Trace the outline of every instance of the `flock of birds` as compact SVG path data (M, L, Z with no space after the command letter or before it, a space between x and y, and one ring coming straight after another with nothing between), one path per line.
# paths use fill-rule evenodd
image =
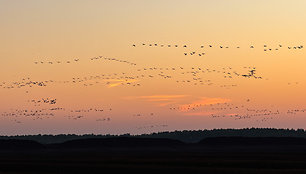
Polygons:
M40 120L54 118L54 116L61 114L66 116L63 116L70 120L77 120L83 118L89 118L89 116L95 115L99 118L96 119L97 122L106 121L111 121L110 117L106 117L103 115L110 115L113 109L111 108L98 108L76 109L71 109L60 107L53 107L49 108L43 107L44 108L22 109L11 109L10 111L4 112L0 116L6 117L12 119L17 123L22 123L21 119L24 118L29 118L32 120ZM34 102L36 107L42 106L40 105L36 105L37 103L41 103L41 101L48 104L55 105L56 105L56 102L52 102L52 101L56 101L56 99L45 99L40 100L31 100L30 102Z
M287 114L291 114L295 115L299 113L306 113L306 109L289 109L291 110L287 110Z
M74 59L71 61L72 60L62 61L35 61L34 64L51 64L49 65L58 64L66 64L75 63L79 62L80 59Z
M169 126L166 124L154 124L150 125L142 126L135 127L139 130L150 130L152 129L165 128Z
M278 111L267 110L267 111L259 113L252 113L246 112L248 113L231 114L222 114L224 115L216 114L212 114L211 116L214 118L226 118L224 117L235 118L233 119L237 120L245 119L256 118L257 123L259 121L261 121L262 122L276 118L276 116L281 114L282 113L277 110Z
M184 85L221 87L228 89L239 86L236 81L232 81L232 79L238 79L261 80L265 78L258 74L258 68L253 66L248 66L236 68L230 66L217 68L195 66L191 67L176 66L166 67L151 66L149 67L140 67L136 63L123 59L113 58L101 56L97 56L86 59L88 61L110 61L133 66L128 72L107 73L76 77L66 80L52 80L48 79L42 80L34 80L29 77L24 78L18 81L8 82L0 82L0 88L5 89L20 89L24 88L26 93L35 87L49 87L53 85L80 85L84 87L88 87L96 85L102 85L108 87L126 86L135 87L140 87L144 86L146 81L159 80L164 80L173 82L176 86L179 84ZM57 115L62 115L69 120L75 120L88 119L90 115L95 115L95 122L111 122L112 108L102 108L70 109L58 106L58 100L53 98L47 98L35 99L27 100L27 102L33 104L35 108L29 109L12 109L1 114L1 116L10 118L16 123L22 123L22 117L34 120L40 120L52 118ZM306 109L293 109L283 112L279 109L272 108L268 109L255 109L250 103L249 98L246 103L238 104L229 103L203 104L195 104L175 106L169 107L169 110L184 113L191 113L201 111L209 112L212 118L231 118L235 120L254 119L258 122L263 122L274 119L283 114L287 114L294 115L300 113L305 113ZM183 56L204 56L209 49L261 49L264 51L278 51L282 49L295 50L300 50L304 48L303 45L293 46L285 46L281 44L275 47L266 45L258 46L250 45L245 47L235 46L213 45L211 44L198 46L196 49L201 51L187 51L191 49L189 45L165 44L151 44L144 43L140 44L133 44L132 47L149 47L172 48L184 48ZM49 61L38 60L33 63L39 65L70 64L83 62L84 59L75 58L64 61L49 59ZM169 127L167 124L152 124L154 125L142 126L137 127L138 130L163 128ZM155 111L148 113L139 113L131 115L134 117L148 117L156 115ZM288 85L298 85L300 82L289 82ZM217 78L223 79L217 82L213 81Z
M141 113L133 114L134 117L145 117L152 116L156 115L152 112L148 114L147 113L143 114Z
M37 86L42 87L47 86L48 83L52 83L53 82L52 80L48 81L50 80L42 81L34 81L29 78L24 78L20 81L17 81L9 83L10 82L4 82L0 83L0 87L2 87L4 89L22 88L25 87L32 87Z
M135 66L136 65L138 64L125 60L123 60L115 58L110 58L101 56L97 56L99 57L94 57L89 59L93 61L94 60L104 60L117 62L122 63L124 63Z
M257 122L262 122L277 118L278 115L283 114L290 114L294 115L300 113L305 113L306 109L295 109L287 110L287 112L282 112L278 109L270 108L272 109L252 109L252 106L248 106L250 100L248 99L245 104L236 105L232 103L224 102L226 103L204 104L192 104L181 106L174 107L170 107L169 110L183 113L190 112L204 111L208 113L213 112L217 112L209 115L213 118L231 118L235 120L238 120L255 118ZM93 114L101 116L101 113L111 114L112 108L98 108L76 109L68 109L61 107L52 107L54 108L26 109L13 109L9 112L3 112L0 116L12 118L14 122L19 123L23 123L20 119L21 117L30 118L33 120L40 120L52 118L57 114L56 111L61 111L61 115L64 113L66 118L70 120L77 120L81 119ZM36 104L41 102L54 105L55 103L51 101L56 101L56 99L43 99L41 100L33 100L29 101ZM144 117L153 116L157 115L152 112L143 114L139 113L137 114L133 114L134 117ZM103 118L99 118L94 121L101 122L107 122L111 121L111 117L102 116ZM148 126L138 127L138 129L154 128L159 127L167 127L165 126L156 126Z
M29 109L31 110L25 109L11 109L11 111L7 112L3 112L1 115L1 116L10 118L15 120L16 121L21 118L23 117L27 118L31 118L33 120L39 120L51 118L55 115L53 111L54 110L43 108L41 109ZM18 123L20 123L22 122L18 120Z
M238 84L227 84L225 80L223 84L214 83L212 79L218 77L229 80L235 78L262 79L262 76L257 76L257 67L243 67L238 70L231 67L216 68L198 67L193 67L189 68L183 67L147 67L145 68L139 68L132 72L124 72L105 74L100 74L82 77L74 77L69 80L60 81L52 80L37 81L30 78L23 78L22 80L13 82L0 82L0 86L4 89L12 89L27 88L26 93L28 93L28 90L34 87L45 87L56 84L60 84L81 85L87 87L95 85L101 85L109 87L121 86L125 86L138 87L142 86L141 82L154 79L161 80L169 80L175 83L195 85L215 86L216 87L226 88L237 87ZM232 83L231 81L228 82Z
M38 100L32 99L33 100L28 100L29 103L33 103L35 107L36 106L40 106L42 104L48 104L53 105L57 103L57 99L46 98L46 99L43 98Z
M236 46L229 47L231 46L217 45L209 44L207 45L201 45L197 47L201 51L189 51L182 53L186 56L202 56L206 55L206 52L203 51L206 49L210 49L214 48L223 49L231 49L229 48L235 49L239 49L244 47ZM289 50L300 50L304 48L303 45L291 46L283 46L283 44L279 44L279 45L275 47L267 46L269 45L264 45L256 47L254 45L250 45L245 48L247 48L251 49L260 48L264 51L266 52L269 51L279 51L279 50L287 48ZM150 47L155 48L153 47L159 48L157 47L164 48L184 48L186 49L190 47L185 44L184 45L172 44L161 44L153 43L155 44L149 43L151 44L143 43L141 44L132 44L132 47Z
M43 64L47 65L62 64L66 64L79 63L80 61L80 59L79 58L75 58L71 60L62 61L56 60L58 61L45 61L39 60L41 61L35 61L34 64ZM135 65L137 64L129 61L116 58L112 58L101 56L96 56L98 57L93 57L88 59L92 61L99 60L111 61L115 62L124 63L131 65Z
M285 115L294 115L300 113L306 113L306 109L292 109L285 111L281 111L281 109L269 108L254 109L252 102L250 102L250 99L247 99L245 103L236 105L235 104L226 102L222 103L208 104L192 104L173 107L170 107L169 110L174 111L176 111L182 113L192 113L190 114L191 116L193 112L197 114L200 111L204 111L203 115L211 116L213 118L230 118L236 120L250 119L254 119L257 122L263 122L277 118L280 118L276 116Z

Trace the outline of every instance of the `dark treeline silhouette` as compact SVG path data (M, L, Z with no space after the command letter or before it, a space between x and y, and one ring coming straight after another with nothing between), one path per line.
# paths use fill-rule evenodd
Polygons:
M32 140L43 144L60 143L72 140L80 139L101 138L124 137L152 138L162 138L178 140L183 142L192 143L198 142L205 138L214 137L275 137L295 137L306 138L306 131L303 129L286 129L264 128L247 128L243 129L224 129L202 130L190 130L167 132L162 132L149 134L135 135L128 134L118 135L103 135L87 134L81 135L71 134L49 135L29 135L7 136L0 136L0 139L7 139Z
M147 135L140 135L140 137L161 138L166 138L179 140L185 142L189 142L191 143L198 142L205 138L214 137L233 137L237 136L238 137L297 137L306 138L306 131L303 129L285 129L265 128L247 128L243 129L224 129L202 130L198 130L188 131L190 130L181 131L167 132L155 133Z

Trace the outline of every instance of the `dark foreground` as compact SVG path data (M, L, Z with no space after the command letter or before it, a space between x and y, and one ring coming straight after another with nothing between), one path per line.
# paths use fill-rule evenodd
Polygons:
M38 173L42 174L49 173L110 173L192 173L216 173L220 174L231 173L244 173L251 174L256 173L283 174L306 173L306 140L298 138L246 138L228 137L226 138L214 138L206 139L198 143L190 144L186 144L175 140L159 139L145 139L125 138L103 139L90 139L69 141L65 143L44 145L30 141L16 141L12 140L0 141L0 173Z

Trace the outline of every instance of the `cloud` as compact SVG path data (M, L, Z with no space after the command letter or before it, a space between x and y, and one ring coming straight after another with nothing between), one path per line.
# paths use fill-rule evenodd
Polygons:
M224 115L231 116L235 116L240 114L236 113L228 113L230 114L226 114Z
M188 95L151 95L147 96L143 96L129 97L125 97L125 99L131 100L136 99L145 100L143 101L149 102L153 102L157 104L158 106L163 107L171 105L179 105L179 107L178 111L183 111L181 112L187 111L187 108L194 107L204 106L207 105L221 103L226 103L231 101L230 99L220 98L214 98L202 97L195 100L192 100L192 96ZM184 102L186 103L186 100L191 102L187 104L182 104L180 104Z
M222 103L226 103L231 101L230 99L222 98L212 98L202 97L201 99L194 101L188 104L184 104L179 106L181 108L197 107L214 104Z
M183 113L183 115L190 116L212 116L210 115L215 114L215 112L190 112L186 113L187 112Z
M174 101L173 102L159 103L158 106L162 107L166 106L177 103Z
M163 107L171 104L175 104L179 102L179 101L184 99L189 96L187 95L151 95L147 96L144 96L130 97L124 99L138 99L143 100L149 102L153 102L157 103L158 106Z
M153 95L149 96L141 96L137 98L144 99L151 101L167 101L180 98L184 98L188 96L186 95Z
M107 80L103 80L108 82L107 84L109 89L110 88L114 87L124 84L122 83L127 84L139 81L140 80L128 79L111 79Z

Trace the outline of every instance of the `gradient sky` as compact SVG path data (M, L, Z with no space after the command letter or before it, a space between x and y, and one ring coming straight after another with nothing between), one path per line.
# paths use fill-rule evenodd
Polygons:
M58 107L65 108L67 111L56 111L52 117L24 117L0 116L0 132L4 135L22 134L95 133L99 134L144 133L189 129L237 128L252 127L305 128L306 116L301 110L306 109L306 68L305 49L286 49L290 47L304 45L306 40L306 1L302 0L254 0L156 0L152 1L132 0L114 0L110 1L96 0L87 1L83 0L29 0L25 1L11 0L0 0L0 85L0 114L11 113L17 110L30 110L34 111ZM222 73L204 73L199 76L204 81L211 80L203 85L181 82L195 78L190 72L194 68L224 70L230 68L245 75L249 72L245 67L256 67L256 72L262 79L236 77L231 79L223 77ZM55 82L43 87L4 88L15 82L21 82L23 78L28 78L32 81L41 81L52 80ZM229 116L252 114L246 109L267 110L281 113L275 116L260 116L237 120ZM92 79L85 82L75 84L71 83L72 79L103 75L116 79ZM56 105L43 104L37 107L28 100L42 100L42 98L58 99ZM73 109L103 108L104 112L70 113ZM89 59L100 56L137 63L135 65L114 61ZM182 53L194 51L206 52L204 56L186 56ZM128 81L122 80L123 72L125 76L144 77ZM238 109L222 110L224 103ZM73 62L48 65L49 61ZM161 71L172 78L161 78ZM295 114L287 114L288 110L298 110ZM189 110L183 109L197 105L202 106ZM274 50L264 52L264 45ZM160 46L154 48L147 45L155 43ZM72 117L83 116L79 119L69 119L68 115ZM173 46L160 48L161 44ZM109 117L111 121L100 121ZM229 46L220 50L219 46ZM34 64L43 60L44 64ZM147 70L154 67L159 70ZM215 118L211 115L224 116ZM176 43L179 48L173 48ZM214 45L209 49L208 44ZM204 44L204 49L199 48ZM79 58L78 62L72 61ZM176 107L181 109L171 110ZM249 48L253 45L254 49Z

